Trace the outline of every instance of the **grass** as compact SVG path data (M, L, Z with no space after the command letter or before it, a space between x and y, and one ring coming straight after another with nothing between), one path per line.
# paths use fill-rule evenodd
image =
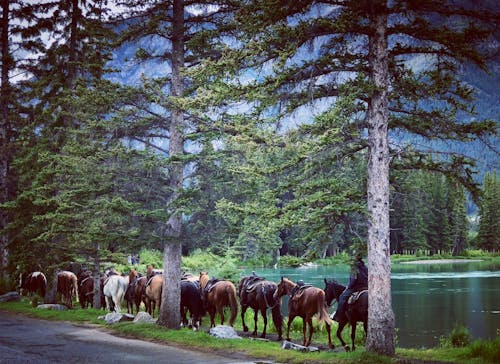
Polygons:
M64 311L43 310L32 307L28 298L18 302L0 303L0 309L42 319L66 321L78 323L90 323L105 327L118 335L163 343L202 351L222 354L237 353L241 356L284 363L310 363L314 364L331 363L402 363L406 364L429 361L437 361L468 364L491 363L500 363L500 335L494 340L477 340L463 347L456 348L451 345L425 350L409 349L397 349L395 358L376 355L365 351L363 346L364 332L360 327L357 333L357 350L351 353L339 351L325 351L309 353L304 353L288 350L281 350L281 342L271 341L255 340L251 338L244 338L240 340L223 340L214 338L207 333L209 321L208 317L204 317L202 329L196 332L185 328L178 330L169 330L161 326L149 324L136 324L129 322L108 325L96 318L105 312L101 310L76 308L72 310ZM316 322L312 345L325 347L327 342L326 329L320 330ZM302 339L302 322L297 317L292 326L291 337L294 342L300 343ZM247 324L253 331L253 311L248 310L245 318ZM269 316L268 335L277 334ZM344 340L350 344L350 328L346 328L343 333ZM236 330L243 330L240 316L234 325ZM259 315L258 329L260 334L263 323ZM332 328L332 335L335 335L336 323ZM334 343L339 346L338 339L334 337Z

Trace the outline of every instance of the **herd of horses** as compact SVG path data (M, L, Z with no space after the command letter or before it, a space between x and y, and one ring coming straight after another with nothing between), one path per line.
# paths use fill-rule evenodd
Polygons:
M278 284L253 273L240 279L236 287L230 280L210 278L207 272L201 272L198 277L186 273L180 282L181 296L181 326L188 326L194 329L200 328L202 317L208 312L211 327L215 327L215 318L219 314L221 325L225 320L225 307L230 308L229 325L233 326L238 312L238 297L241 308L241 317L244 332L250 331L245 322L245 313L249 308L254 310L254 329L252 335L257 336L258 312L263 317L264 325L260 338L265 338L267 330L267 310L271 311L272 319L278 335L278 340L282 340L283 322L281 311L282 296L288 296L288 318L286 334L286 340L290 340L290 326L297 315L302 318L303 340L301 345L310 346L314 329L312 321L313 316L317 316L321 324L326 326L329 347L334 348L331 336L331 326L333 322L328 313L328 307L338 300L345 287L334 280L324 279L325 289L304 284L300 281L295 283L283 276ZM101 308L120 313L124 300L127 304L127 312L132 314L139 311L142 303L150 315L154 317L155 310L160 310L163 282L162 272L149 267L145 276L133 269L128 275L121 275L112 271L102 275L99 282L101 286ZM72 308L73 297L77 297L82 308L93 307L94 283L92 272L83 271L77 275L69 271L59 271L57 275L57 290L64 304ZM338 317L338 327L336 335L346 350L355 349L356 322L362 322L366 334L368 314L368 294L366 289L355 294L350 298L345 315ZM24 273L20 276L20 288L29 293L38 293L45 296L47 280L42 272L33 272L28 274ZM351 349L343 340L341 334L348 322L351 326ZM310 335L305 335L308 327Z

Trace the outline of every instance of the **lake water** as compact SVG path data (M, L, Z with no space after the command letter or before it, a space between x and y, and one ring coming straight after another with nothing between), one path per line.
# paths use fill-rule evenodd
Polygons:
M435 264L393 264L391 277L392 301L396 322L398 346L410 348L432 347L439 344L439 338L450 333L452 329L458 325L466 326L474 338L494 338L500 327L500 265L486 262ZM278 282L283 275L295 281L301 279L318 287L324 288L323 278L334 278L344 285L348 283L349 269L345 264L336 266L312 266L296 268L254 269L256 273L270 280Z

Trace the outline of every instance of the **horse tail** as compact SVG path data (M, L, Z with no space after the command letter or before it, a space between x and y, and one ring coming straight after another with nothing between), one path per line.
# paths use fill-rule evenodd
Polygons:
M320 321L325 323L328 325L332 325L333 321L330 319L325 300L325 292L320 292L322 293L317 301L317 306L318 304L317 310L319 315L319 319Z
M231 315L229 321L230 326L233 326L238 312L238 306L236 294L236 290L234 286L235 285L229 285L227 289L229 305L231 310Z
M73 275L72 278L72 284L76 299L77 303L79 301L78 288L77 278L76 275Z
M269 301L274 302L273 305L271 309L272 316L273 322L278 333L280 340L282 336L283 317L281 313L281 300L282 299L278 298L274 301L273 298L275 290L276 292L277 287L274 285L270 285L268 286L269 290L268 291L271 299Z

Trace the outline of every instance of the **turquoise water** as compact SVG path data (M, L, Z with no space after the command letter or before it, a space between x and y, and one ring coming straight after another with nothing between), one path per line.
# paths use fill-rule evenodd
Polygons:
M500 327L500 265L486 262L431 264L420 265L414 264L393 264L391 278L392 304L396 319L398 346L410 348L432 347L438 345L440 336L448 335L455 326L460 325L466 326L474 338L494 338ZM311 266L296 268L254 269L256 273L276 282L280 280L281 276L285 276L295 281L301 279L318 287L324 288L323 278L334 278L344 285L348 282L349 269L345 264L336 266ZM248 270L243 273L247 274L252 270ZM335 309L335 304L331 311Z

